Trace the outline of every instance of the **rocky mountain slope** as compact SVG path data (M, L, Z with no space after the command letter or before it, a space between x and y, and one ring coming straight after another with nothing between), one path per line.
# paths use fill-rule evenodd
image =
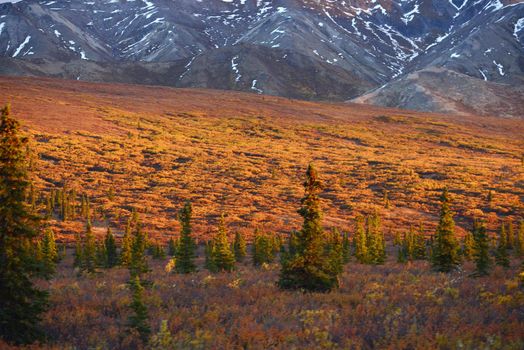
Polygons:
M59 76L71 79L159 84L182 87L201 87L238 90L308 99L346 100L360 96L372 90L387 91L412 73L435 66L479 80L481 86L485 81L522 86L524 81L524 2L512 0L352 0L342 1L320 0L140 0L58 1L24 0L16 3L0 4L0 74ZM407 107L382 97L381 104Z

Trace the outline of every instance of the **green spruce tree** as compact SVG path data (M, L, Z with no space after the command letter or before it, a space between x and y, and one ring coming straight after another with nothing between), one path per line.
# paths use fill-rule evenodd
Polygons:
M49 228L45 229L41 244L42 254L43 270L45 277L49 279L54 274L56 270L56 266L59 260L59 257L56 245L55 237L53 231Z
M93 231L89 217L86 226L86 234L84 238L82 253L82 261L81 270L90 273L96 272L96 268L98 264L97 256L96 251L96 241Z
M131 253L129 266L128 266L130 273L131 278L133 279L138 276L149 271L149 267L147 261L146 251L147 243L147 239L146 235L142 231L141 226L139 222L137 222L133 239L131 246Z
M338 277L339 271L333 267L336 265L330 260L331 257L327 248L329 243L321 225L322 217L319 195L322 189L322 184L318 176L317 170L310 164L307 170L306 176L306 180L304 184L305 194L301 201L302 205L298 212L304 218L302 229L295 233L293 245L281 260L282 264L278 283L281 288L286 289L300 289L310 291L315 291L326 292L338 287L339 282Z
M211 253L213 264L217 272L224 271L232 271L235 267L235 257L228 240L226 227L224 217L222 216L219 223L218 233L213 241L213 249Z
M471 232L467 232L463 239L462 248L461 252L464 259L464 260L469 261L472 259L474 250L474 238L472 233Z
M118 256L117 247L114 235L113 235L110 227L108 226L106 235L104 239L105 253L106 253L105 260L105 267L107 268L111 268L117 265L118 263Z
M192 207L190 202L188 201L180 211L179 214L179 221L181 225L181 231L180 240L176 257L176 272L186 274L196 271L196 266L194 262L196 254L196 244L192 235L191 221L192 215Z
M46 309L47 301L47 293L37 288L33 283L32 278L37 276L39 272L38 266L33 263L31 253L34 239L37 235L38 219L29 209L25 199L29 185L28 164L28 139L20 135L20 124L10 116L10 108L8 104L6 107L0 110L0 338L9 343L18 344L30 343L41 338L42 334L39 325L42 312Z
M142 286L139 275L136 275L130 279L130 288L132 292L132 301L130 306L132 313L128 320L128 327L138 332L144 344L147 343L151 330L148 321L148 313L147 308L143 300L144 287Z
M448 190L444 189L441 198L441 207L439 223L436 230L432 252L432 265L435 270L441 272L450 272L456 269L461 263L459 252L459 245L455 233L455 223L453 219L453 214L450 207L450 202Z
M238 232L235 233L234 245L233 243L235 258L237 262L242 262L246 256L246 242L243 236Z
M507 235L504 222L502 223L500 229L498 244L496 250L495 256L496 264L505 268L510 268L510 262L508 250L507 245Z
M489 253L489 238L486 232L486 227L485 223L481 223L475 222L473 232L474 243L473 250L473 259L475 263L476 268L472 276L479 277L488 275L491 267L491 259Z
M131 219L129 219L125 228L124 234L122 239L122 243L120 257L120 265L124 266L129 267L129 266L131 262L132 248L133 238L131 232Z

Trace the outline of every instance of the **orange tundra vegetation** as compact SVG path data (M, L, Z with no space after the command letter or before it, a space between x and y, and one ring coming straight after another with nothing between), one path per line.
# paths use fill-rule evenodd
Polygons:
M74 254L60 245L61 259L51 280L36 280L38 286L49 291L50 310L43 314L42 325L48 344L29 346L34 349L522 349L524 345L524 275L520 272L517 244L508 253L507 242L521 229L523 188L522 121L469 116L460 118L354 105L312 103L238 93L69 82L46 79L0 78L0 86L33 137L31 167L34 178L27 202L47 217L61 242L72 242L76 234L91 232L83 239L82 266L75 268ZM278 289L280 264L272 258L254 268L251 254L237 263L231 272L210 273L204 269L204 245L198 245L195 263L197 271L189 274L173 274L173 260L153 251L154 260L144 255L147 238L164 243L180 233L178 215L186 200L191 200L194 234L201 241L216 235L218 218L223 211L228 214L220 227L231 243L234 231L250 238L256 227L283 237L300 227L299 200L303 195L303 171L311 160L316 164L324 184L320 199L324 226L350 232L354 240L354 217L367 214L367 229L382 226L388 235L367 236L379 240L380 262L358 263L355 256L344 256L346 237L332 231L333 246L348 264L336 263L338 288L328 293L306 293ZM439 211L439 196L445 186L450 189L451 207L460 231L471 230L471 217L486 219L492 234L503 218L509 224L500 228L496 264L487 276L467 277L476 270L464 243L462 265L446 274L431 271L429 260L417 260L419 232L398 236L412 224L422 222L427 233L434 233ZM128 272L123 266L80 274L86 262L99 258L92 232L101 238L108 225L121 235L129 218L134 233ZM144 309L144 316L138 320L143 332L129 326L128 320L136 318L130 304ZM134 277L145 286L140 293L131 293L130 275L140 265ZM42 244L49 249L50 233ZM0 349L11 349L0 341Z
M220 215L226 212L231 230L242 232L249 240L255 227L284 233L301 224L296 208L300 196L303 171L309 162L314 162L322 174L326 190L321 194L325 226L349 230L355 216L379 212L387 234L422 221L431 232L438 220L438 200L443 187L447 185L453 198L453 208L457 213L459 233L470 224L466 219L476 216L488 219L488 229L494 230L498 225L497 217L521 218L523 214L524 180L524 125L523 121L473 116L445 116L352 104L316 103L242 93L78 82L47 79L0 77L0 104L11 101L14 115L21 119L32 137L35 204L43 211L50 189L74 191L78 211L82 192L88 196L93 214L93 231L99 236L104 235L108 223L119 237L132 210L140 212L144 230L151 236L166 242L178 229L177 213L187 199L193 203L193 226L197 237L207 240ZM77 216L73 221L50 220L59 240L71 241L86 223Z

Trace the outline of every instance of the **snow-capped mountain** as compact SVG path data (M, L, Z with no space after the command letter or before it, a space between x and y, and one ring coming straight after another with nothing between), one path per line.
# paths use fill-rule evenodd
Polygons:
M512 0L292 0L96 0L89 1L71 0L52 1L24 0L16 3L0 4L0 73L47 75L82 79L149 83L188 87L205 87L240 90L302 98L343 100L355 97L428 67L439 67L485 81L522 86L524 78L524 2Z

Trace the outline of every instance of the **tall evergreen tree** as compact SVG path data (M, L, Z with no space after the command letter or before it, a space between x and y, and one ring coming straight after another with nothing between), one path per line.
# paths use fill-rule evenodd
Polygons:
M244 259L246 255L246 242L243 236L238 232L235 233L234 245L233 243L235 258L237 262L242 262Z
M224 217L222 216L219 223L218 233L213 241L213 248L211 254L212 259L214 268L218 271L232 271L235 267L235 257L228 240L226 227Z
M81 237L79 233L75 233L75 242L74 261L73 266L76 268L81 268L82 264L82 262L83 246Z
M43 264L44 274L46 278L50 278L54 273L56 269L56 265L59 259L55 238L53 231L48 227L44 232L41 245L42 245L42 260Z
M137 223L131 246L131 254L129 266L128 266L130 273L131 278L133 279L141 274L149 271L146 254L147 239L146 235L142 232L141 228L140 223Z
M176 257L176 272L185 274L193 272L197 269L194 261L196 254L196 245L193 237L192 236L191 220L192 216L192 208L191 204L188 200L179 213L179 221L181 225L181 231L180 240Z
M489 238L486 232L486 228L485 223L479 223L475 222L473 233L474 243L473 254L473 258L476 266L475 270L473 274L474 277L479 277L488 275L491 267L491 259L489 253Z
M348 233L344 233L343 235L342 242L342 257L344 264L346 264L350 261L351 257L351 245Z
M322 189L322 184L318 176L317 170L310 164L307 170L305 184L304 182L305 195L302 199L302 206L298 212L304 218L302 229L295 233L295 246L286 253L282 260L282 265L278 285L284 289L302 289L310 291L320 291L325 292L337 287L339 282L338 277L339 271L333 268L334 264L330 260L329 252L326 248L328 242L321 226L322 214L320 203L319 194Z
M25 197L29 184L29 180L27 160L28 148L28 139L20 135L20 124L10 116L10 107L8 105L0 111L0 284L0 338L10 343L18 344L31 342L39 338L42 334L39 329L40 315L45 310L47 303L47 293L34 286L32 279L38 272L38 266L32 263L30 252L33 239L37 236L38 218L31 213L25 201Z
M367 242L367 238L365 226L365 218L362 216L357 216L355 219L355 233L353 237L354 252L356 260L360 263L367 263L369 254L368 255Z
M96 272L97 263L96 248L96 241L93 231L89 217L86 226L86 234L84 238L82 253L82 263L81 267L82 271L85 271L89 273L93 273Z
M498 244L496 249L495 258L497 265L499 265L505 268L509 268L510 266L510 262L507 245L507 235L504 222L503 224L502 222L500 229Z
M435 270L441 272L450 272L455 269L460 265L459 245L455 233L455 224L450 206L450 201L447 187L443 192L441 198L441 209L439 223L436 230L432 252L432 265Z
M105 251L106 255L105 260L105 267L107 268L111 268L117 265L118 263L118 255L117 248L114 235L113 235L110 227L108 226L106 235L104 241Z
M472 259L474 250L474 238L472 233L471 232L467 232L463 239L462 250L462 255L464 259L468 261Z
M205 268L208 270L212 272L216 272L217 269L214 263L213 254L213 241L211 240L212 241L207 241L205 245Z
M130 307L133 313L128 320L128 327L137 331L140 335L142 341L146 343L149 337L151 330L148 321L148 315L147 308L143 300L143 296L144 288L141 283L139 275L136 275L130 279L130 288L132 292L132 301Z
M120 264L123 266L129 266L131 262L131 258L132 252L131 254L133 239L131 232L131 219L129 219L125 228L124 234L122 239L122 243L120 257Z
M507 249L511 250L514 248L515 242L515 234L514 225L512 220L510 220L508 221L507 230L507 244L506 242Z
M424 230L422 223L419 226L419 228L415 234L414 241L414 258L418 260L422 260L426 259L427 253L426 244L426 240Z

